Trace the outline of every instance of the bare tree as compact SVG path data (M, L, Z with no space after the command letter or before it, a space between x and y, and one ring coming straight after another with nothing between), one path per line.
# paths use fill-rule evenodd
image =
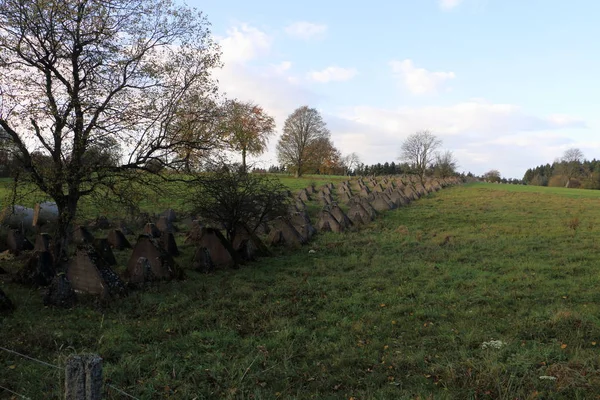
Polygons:
M458 167L458 163L451 151L447 151L440 153L441 152L436 153L435 157L434 170L434 174L438 177L444 178L452 176L456 174L456 170Z
M53 1L39 0L0 0L0 125L18 148L17 156L31 181L57 203L59 219L55 240L55 258L58 266L68 257L68 229L76 214L79 200L103 186L109 188L120 179L137 178L152 165L179 167L183 162L177 155L180 148L205 148L208 143L181 134L177 119L191 99L211 97L217 89L210 77L210 71L219 64L219 54L207 28L208 24L202 14L185 6L176 5L170 0L91 0ZM119 144L121 152L120 161L116 166L112 157L100 156L88 157L90 149L97 149L110 141ZM50 159L50 166L38 162L35 151ZM193 111L197 119L203 119L204 110L200 108Z
M330 138L330 133L320 114L316 109L303 106L294 111L286 120L284 126L282 135L277 145L277 149L279 162L295 172L295 177L300 177L311 164L311 150L318 141Z
M281 216L287 215L289 208L289 200L287 188L277 179L268 175L240 173L237 167L223 165L219 170L206 173L197 176L196 183L188 193L189 197L188 201L194 213L200 216L203 220L225 229L228 240L233 243L241 225L253 235L259 226Z
M567 149L564 153L562 158L561 161L569 163L570 162L575 162L579 163L583 161L584 157L583 153L580 149L576 148L570 148L572 149Z
M343 156L341 161L346 175L349 175L351 171L355 169L361 162L360 158L356 152L353 152L345 156Z
M483 177L486 180L492 182L500 182L501 178L501 174L498 170L494 169L492 169L484 174Z
M242 169L245 173L247 169L246 159L248 154L253 155L260 155L266 150L269 138L274 133L275 127L275 123L273 117L269 116L262 108L251 102L243 102L231 100L225 103L221 123L221 129L224 134L224 138L231 150L240 152L242 156Z
M422 130L408 136L401 146L401 155L399 159L406 162L412 167L419 177L422 183L424 182L424 178L427 170L432 163L434 154L436 150L443 143L437 137L427 130Z
M579 175L581 170L582 164L584 157L583 153L580 149L576 148L566 149L560 161L559 167L557 173L563 175L566 180L565 187L570 188L571 180Z

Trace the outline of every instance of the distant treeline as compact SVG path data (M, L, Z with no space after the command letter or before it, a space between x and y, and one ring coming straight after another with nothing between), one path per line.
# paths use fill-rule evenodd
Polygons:
M415 172L408 163L398 163L392 162L379 163L370 165L368 165L361 163L349 170L341 170L333 171L329 170L325 172L327 174L357 176L379 176L392 175L411 174ZM453 168L442 171L438 166L434 165L429 170L427 175L432 176L440 176L444 177L449 176L456 176L460 175ZM288 171L282 166L272 165L267 170L255 168L252 172L285 173L292 173L292 171ZM318 174L322 173L316 169L313 173ZM474 177L474 175L469 173L464 176Z
M566 161L558 160L550 164L541 165L526 171L523 180L526 184L541 186L563 187L593 189L600 189L600 160L593 159L580 161L578 160Z
M362 163L355 168L354 173L356 175L366 176L371 175L379 176L384 175L392 175L403 174L412 172L410 166L406 163L401 163L397 164L394 162L386 162L382 164L380 163L369 165L362 164Z
M367 165L361 163L352 169L344 171L344 170L333 171L335 175L368 176L373 175L377 176L403 174L412 172L410 167L407 163L397 164L394 162L385 162L371 165ZM254 169L255 172L284 173L291 173L291 171L287 171L285 167L281 166L272 165L266 171L258 169ZM315 170L313 173L319 174L319 170ZM331 174L332 170L325 173Z

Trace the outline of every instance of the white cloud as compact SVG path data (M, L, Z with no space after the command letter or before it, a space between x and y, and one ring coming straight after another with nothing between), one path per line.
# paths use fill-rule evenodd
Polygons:
M570 147L579 147L590 158L600 150L600 141L591 129L586 129L586 122L568 115L555 114L543 116L529 114L514 104L491 103L483 99L473 99L448 106L381 108L366 106L355 106L334 112L324 109L323 116L331 131L333 141L343 154L357 152L366 164L396 161L402 141L410 134L421 129L429 129L443 140L445 149L453 151L459 162L461 170L482 174L493 168L498 168L504 177L522 177L526 169L552 161ZM297 107L305 105L322 109L326 104L323 97L303 86L306 80L292 74L292 61L273 59L272 37L256 28L246 24L229 29L227 37L221 39L225 59L233 60L214 73L227 97L254 101L275 118L278 132L282 129L285 119ZM265 167L277 163L275 148L279 134L271 139L268 152L259 158L258 166Z
M463 0L439 0L439 4L441 9L446 10L450 10L458 6L462 3Z
M224 67L215 71L213 75L218 80L221 93L228 98L234 98L244 101L252 101L261 106L270 115L274 117L278 131L280 131L288 115L298 107L306 104L313 106L320 100L318 95L304 88L298 83L302 80L289 73L293 65L291 61L271 62L273 38L266 33L255 27L246 24L242 24L231 28L227 32L227 36L218 39L223 53ZM258 166L265 167L277 163L275 149L277 138L273 137L269 144L269 150L264 156L260 157L261 162Z
M245 101L252 101L263 107L267 112L275 117L278 127L281 128L286 117L296 108L305 104L312 104L318 99L318 95L305 89L301 86L293 83L293 78L284 74L280 75L275 72L259 72L241 65L234 65L224 68L216 73L222 91L226 93L227 97L236 98Z
M456 78L454 72L432 72L425 69L416 67L411 59L406 59L402 61L392 61L388 64L391 66L393 73L399 78L412 94L419 94L417 95L436 93L445 81Z
M273 38L257 28L245 23L227 30L227 36L219 39L223 54L222 58L233 62L224 62L224 68L214 71L214 76L218 79L221 92L227 97L256 102L273 115L281 122L282 117L293 111L293 104L307 101L314 96L299 86L292 83L296 77L290 75L289 71L292 67L292 61L282 61L278 63L267 63L263 69L252 68L247 64L251 61L259 61L270 56Z
M284 61L280 63L272 66L275 73L279 75L283 74L291 69L292 66L292 62L288 61Z
M390 132L405 132L410 133L422 129L429 129L437 133L445 135L452 135L469 133L474 135L495 137L512 133L527 131L551 130L565 128L581 128L586 126L583 121L563 115L559 120L556 116L538 117L526 114L519 107L509 104L494 104L479 100L464 102L445 107L435 106L416 108L381 109L369 107L355 107L349 114L350 118L358 118L362 121L371 125L376 125Z
M563 126L568 126L578 122L577 120L567 115L559 114L549 115L548 120L555 124L555 125L560 126L565 125Z
M306 40L310 39L324 35L327 30L327 26L323 24L317 24L309 22L303 21L299 21L289 25L285 28L285 32L290 36Z
M333 81L346 81L351 79L357 75L358 71L354 68L343 68L335 66L331 66L324 69L320 71L313 71L309 72L308 77L312 80L318 82L325 83Z
M480 100L459 103L451 106L407 107L388 109L363 106L346 109L335 118L327 118L336 143L344 153L356 151L367 164L397 160L401 143L410 134L422 129L428 129L443 140L445 149L454 151L462 170L481 174L492 168L498 168L506 177L521 177L527 168L551 161L563 152L563 148L573 146L572 131L587 127L586 123L573 117L563 116L557 120L556 116L540 117L527 114L515 105L490 103Z
M217 38L221 47L222 53L221 59L226 65L229 63L243 63L256 58L266 53L270 50L273 41L272 37L256 28L245 24L228 29L227 36L223 38Z

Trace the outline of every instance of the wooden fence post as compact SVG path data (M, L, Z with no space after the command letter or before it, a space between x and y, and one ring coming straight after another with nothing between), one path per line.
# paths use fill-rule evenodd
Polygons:
M98 355L91 354L82 356L76 355L70 356L67 360L65 370L65 400L101 400L102 396L102 359Z

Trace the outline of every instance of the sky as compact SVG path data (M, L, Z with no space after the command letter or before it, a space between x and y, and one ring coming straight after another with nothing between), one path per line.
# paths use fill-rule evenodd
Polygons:
M202 11L210 22L212 35L221 47L223 67L213 73L226 97L255 102L276 119L277 129L265 154L252 160L262 167L278 164L275 148L285 120L297 108L306 104L320 111L330 131L335 146L344 154L356 152L365 164L398 161L402 140L420 130L429 130L443 141L442 149L452 151L459 164L459 170L479 175L496 168L505 178L522 178L527 169L554 161L570 148L580 148L587 159L600 158L600 114L600 80L597 76L600 70L600 23L600 0L378 0L364 1L312 0L294 1L189 0L187 4Z

